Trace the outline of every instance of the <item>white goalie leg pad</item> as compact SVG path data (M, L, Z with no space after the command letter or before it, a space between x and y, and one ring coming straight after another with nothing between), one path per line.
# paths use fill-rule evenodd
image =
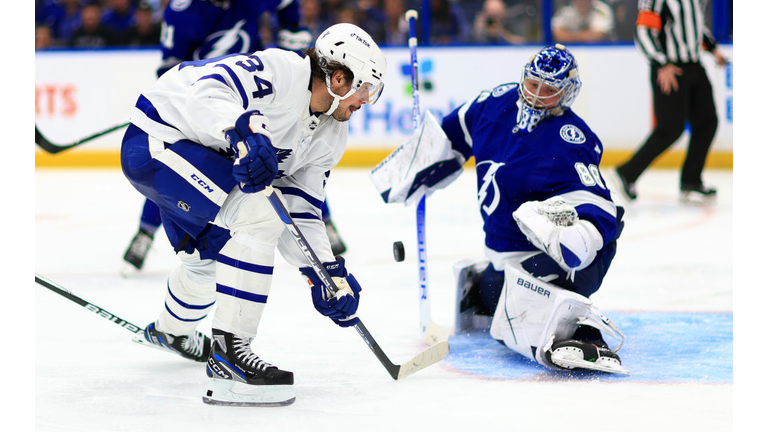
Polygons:
M210 405L215 405L249 407L273 407L290 405L295 402L295 392L292 385L251 385L230 380L213 379L209 379L207 388L203 397L203 402Z
M192 334L201 320L205 318L214 306L216 297L215 286L215 260L199 260L199 254L196 250L192 255L181 251L177 254L182 261L181 265L172 271L169 277L164 307L157 322L160 330L173 335L185 335Z
M216 277L217 307L213 322L213 327L244 337L255 337L269 294L274 266L275 245L263 243L252 237L236 233L225 245L220 252L216 266Z
M462 311L462 303L468 294L473 283L484 269L489 265L490 261L484 258L470 258L455 263L453 267L454 276L456 284L455 332L460 333L475 328L481 329L490 327L491 317L474 315L475 306Z
M466 160L461 154L452 149L451 144L441 127L430 111L426 111L423 121L414 136L392 152L387 158L371 170L370 177L379 194L383 196L387 203L403 203L410 205L419 201L424 195L429 196L437 190L445 187L456 179L463 171L462 167ZM432 187L424 184L414 187L414 182L425 177L432 177Z
M557 368L544 359L543 352L550 347L553 340L568 339L573 335L581 319L587 316L591 303L589 299L580 295L563 289L534 277L511 264L505 267L505 281L501 296L491 324L490 335L496 339L503 341L505 345L514 351L532 360L551 368Z

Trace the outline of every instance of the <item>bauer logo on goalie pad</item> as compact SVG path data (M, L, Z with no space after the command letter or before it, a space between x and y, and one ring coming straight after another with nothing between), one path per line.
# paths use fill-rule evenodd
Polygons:
M550 297L550 291L540 286L538 286L522 278L517 278L517 284L529 289L537 293L546 297Z

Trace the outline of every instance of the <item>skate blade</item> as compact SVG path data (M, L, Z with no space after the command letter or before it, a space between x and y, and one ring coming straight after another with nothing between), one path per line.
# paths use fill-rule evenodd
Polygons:
M205 393L202 398L203 402L210 405L248 407L276 407L292 405L295 401L295 393L292 385L268 385L264 386L250 385L229 380L215 379L209 379L208 385Z
M132 339L132 341L138 344L146 347L155 349L165 352L174 353L168 349L154 344L145 339L143 335L143 329L142 333L136 334Z
M141 270L136 268L136 267L129 263L125 262L122 267L120 271L120 275L124 278L128 278L132 277L138 273Z
M552 352L550 361L557 366L568 369L572 369L576 368L607 373L612 373L624 375L631 375L631 373L620 365L612 362L590 362L570 355L557 352Z
M717 199L716 195L704 196L700 194L695 193L683 192L680 197L680 201L682 204L694 206L710 206L716 204Z

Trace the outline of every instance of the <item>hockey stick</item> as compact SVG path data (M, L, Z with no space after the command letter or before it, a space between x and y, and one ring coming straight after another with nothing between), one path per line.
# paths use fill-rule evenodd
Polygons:
M401 365L393 364L361 321L354 327L394 380L403 378L429 366L445 358L449 352L449 346L447 342L443 341L433 345L406 363ZM280 199L275 193L272 186L267 186L264 191L271 204L280 218L284 223L299 248L324 285L330 288L334 293L338 290L336 285L295 223Z
M417 206L416 213L417 238L420 293L419 305L420 309L420 330L426 343L431 344L443 341L447 341L450 334L449 330L435 323L431 318L431 310L428 289L428 279L426 245L426 194L420 200ZM414 131L418 131L420 123L420 115L417 48L418 42L416 28L416 24L418 17L418 12L412 9L406 12L405 17L409 25L409 37L408 41L411 57L411 68L413 107L412 114L414 127Z
M83 307L99 316L108 320L130 331L135 334L139 334L143 332L144 328L140 327L125 320L109 312L102 308L79 297L54 282L35 273L35 282L44 287L62 296Z
M45 151L51 154L56 154L80 145L125 127L131 123L124 123L107 129L88 136L69 144L54 144L43 136L35 124L35 143Z

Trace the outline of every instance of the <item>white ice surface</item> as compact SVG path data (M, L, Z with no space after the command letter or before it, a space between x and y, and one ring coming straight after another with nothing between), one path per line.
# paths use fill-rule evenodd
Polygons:
M204 366L131 343L132 334L39 285L18 287L34 291L35 429L41 431L201 431L246 430L269 431L497 431L557 431L587 428L623 431L734 431L734 386L730 384L668 384L625 382L491 380L456 371L440 363L400 381L393 381L353 329L341 329L314 311L307 290L298 273L278 257L268 305L253 349L264 359L296 374L297 403L280 409L211 407L200 402L205 382ZM627 208L626 225L613 266L594 300L600 309L623 311L734 311L733 175L731 171L707 171L704 179L719 187L719 201L715 207L686 207L677 203L677 171L650 171L638 182L640 199ZM35 174L35 272L53 280L83 298L141 327L154 320L163 306L166 275L178 263L163 233L158 235L144 271L129 279L120 278L121 257L136 228L143 200L117 170L37 170ZM424 348L418 333L418 287L414 207L386 206L377 195L364 170L342 169L333 172L327 187L334 220L348 247L347 265L363 286L360 317L393 362L403 363ZM451 266L456 260L482 255L482 233L475 201L474 172L468 171L454 184L427 201L427 247L433 319L440 324L452 326L454 293ZM397 264L392 257L392 242L400 240L406 245L406 261ZM27 370L15 361L6 374L24 374ZM7 340L5 355L20 356ZM200 328L210 331L208 320Z

